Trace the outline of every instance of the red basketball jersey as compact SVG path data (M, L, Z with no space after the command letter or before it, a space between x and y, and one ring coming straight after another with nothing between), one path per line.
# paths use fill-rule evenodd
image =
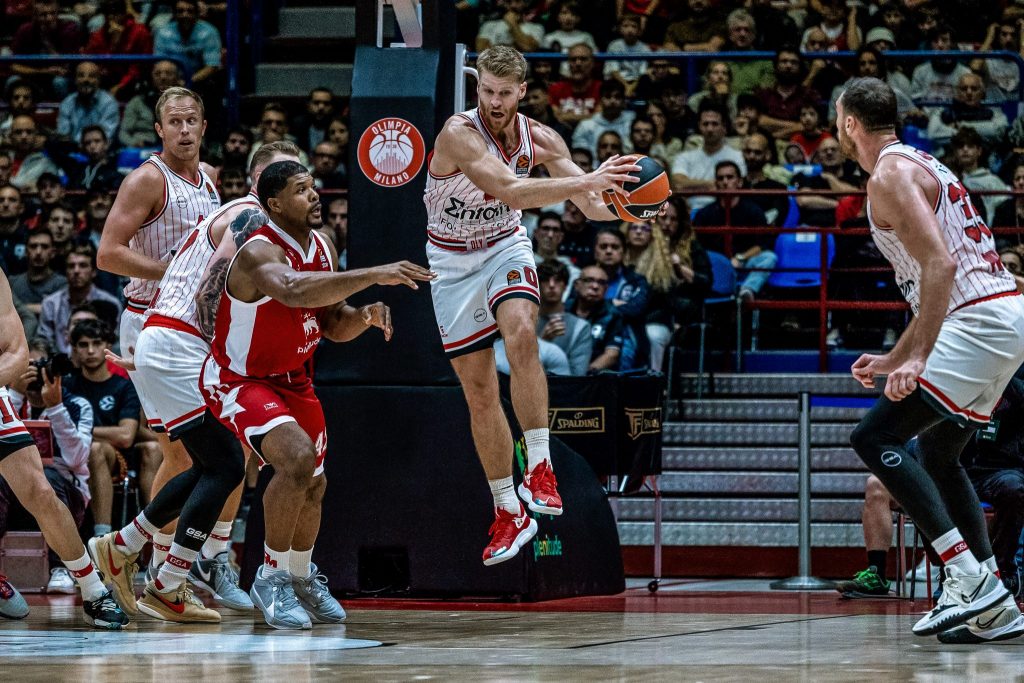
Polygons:
M252 303L236 300L225 287L218 310L211 355L219 365L245 377L264 378L305 372L305 365L314 352L321 337L317 308L288 307L268 295ZM251 235L241 247L239 253L251 242L259 240L271 243L283 249L292 268L297 271L334 271L330 252L322 237L311 230L308 249L304 252L299 244L282 229L270 222Z

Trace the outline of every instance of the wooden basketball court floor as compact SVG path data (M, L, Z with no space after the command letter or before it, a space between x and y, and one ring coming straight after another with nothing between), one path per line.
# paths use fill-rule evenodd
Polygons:
M101 632L85 627L75 597L28 596L32 613L23 621L0 620L0 675L4 681L279 681L283 683L335 680L603 681L608 680L675 681L831 682L836 681L997 682L1024 681L1024 639L978 646L951 646L910 634L910 626L927 606L924 600L843 600L833 593L770 593L752 582L693 582L670 580L653 596L639 580L619 596L563 600L537 604L379 600L346 600L349 617L343 626L316 625L307 632L272 631L248 615L224 611L221 625L192 626L172 625L140 617L127 632Z

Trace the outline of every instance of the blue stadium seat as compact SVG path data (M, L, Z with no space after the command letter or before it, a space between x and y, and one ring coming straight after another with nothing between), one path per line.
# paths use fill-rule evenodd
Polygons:
M821 285L820 262L821 251L820 242L822 235L815 232L808 232L785 233L778 235L774 249L778 259L777 265L768 282L768 286L780 288L797 288L816 287ZM833 235L827 235L827 266L831 265L835 255L835 241Z

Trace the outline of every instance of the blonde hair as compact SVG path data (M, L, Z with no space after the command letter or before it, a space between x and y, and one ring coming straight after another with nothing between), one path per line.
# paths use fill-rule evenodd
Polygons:
M479 71L489 73L499 78L515 78L517 83L525 82L528 68L527 63L522 54L513 48L506 46L493 46L484 50L477 58L476 66Z
M171 99L180 98L189 98L196 102L200 111L200 117L205 119L205 110L202 98L195 92L187 88L179 86L172 86L164 91L160 96L155 106L154 111L157 122L162 124L162 113L165 106Z
M668 238L658 226L654 226L652 230L652 241L638 259L635 267L637 272L645 277L652 289L661 292L668 292L678 284L679 280L675 274L671 260L671 250ZM689 259L689 253L685 256Z

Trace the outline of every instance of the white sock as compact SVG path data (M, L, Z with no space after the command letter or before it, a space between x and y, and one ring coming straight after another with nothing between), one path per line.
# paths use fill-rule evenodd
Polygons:
M107 590L103 584L100 577L87 552L84 552L80 558L72 561L64 561L65 565L78 584L82 592L83 599L89 601L95 600L104 594Z
M494 499L495 507L504 509L514 514L518 515L520 511L520 504L514 490L513 478L510 476L505 478L488 481Z
M150 564L153 568L159 568L165 561L171 549L174 537L173 534L165 534L159 531L153 535L153 549Z
M186 579L192 565L198 556L198 551L186 548L174 542L165 560L161 566L155 583L158 590L162 593L167 593L176 591Z
M312 572L312 566L311 559L313 548L304 551L300 551L292 548L289 553L289 561L290 571L293 577L300 579L305 579L309 577Z
M998 566L994 557L992 556L981 562L981 565L986 568L992 573L996 575L997 577L1001 577Z
M527 449L527 456L528 470L532 470L543 461L548 461L550 469L549 432L549 428L541 428L524 431L524 437Z
M956 567L964 573L977 576L981 571L981 566L968 547L958 530L954 528L941 536L932 543L933 547L945 565Z
M265 572L290 572L290 566L289 557L290 551L275 551L265 544L264 547L265 552L264 569Z
M116 545L130 554L138 553L146 543L151 541L160 529L147 519L144 512L140 512L137 517L120 530L115 540Z
M201 550L202 557L208 559L213 558L222 552L226 552L230 541L232 521L217 521L214 528L209 535Z

